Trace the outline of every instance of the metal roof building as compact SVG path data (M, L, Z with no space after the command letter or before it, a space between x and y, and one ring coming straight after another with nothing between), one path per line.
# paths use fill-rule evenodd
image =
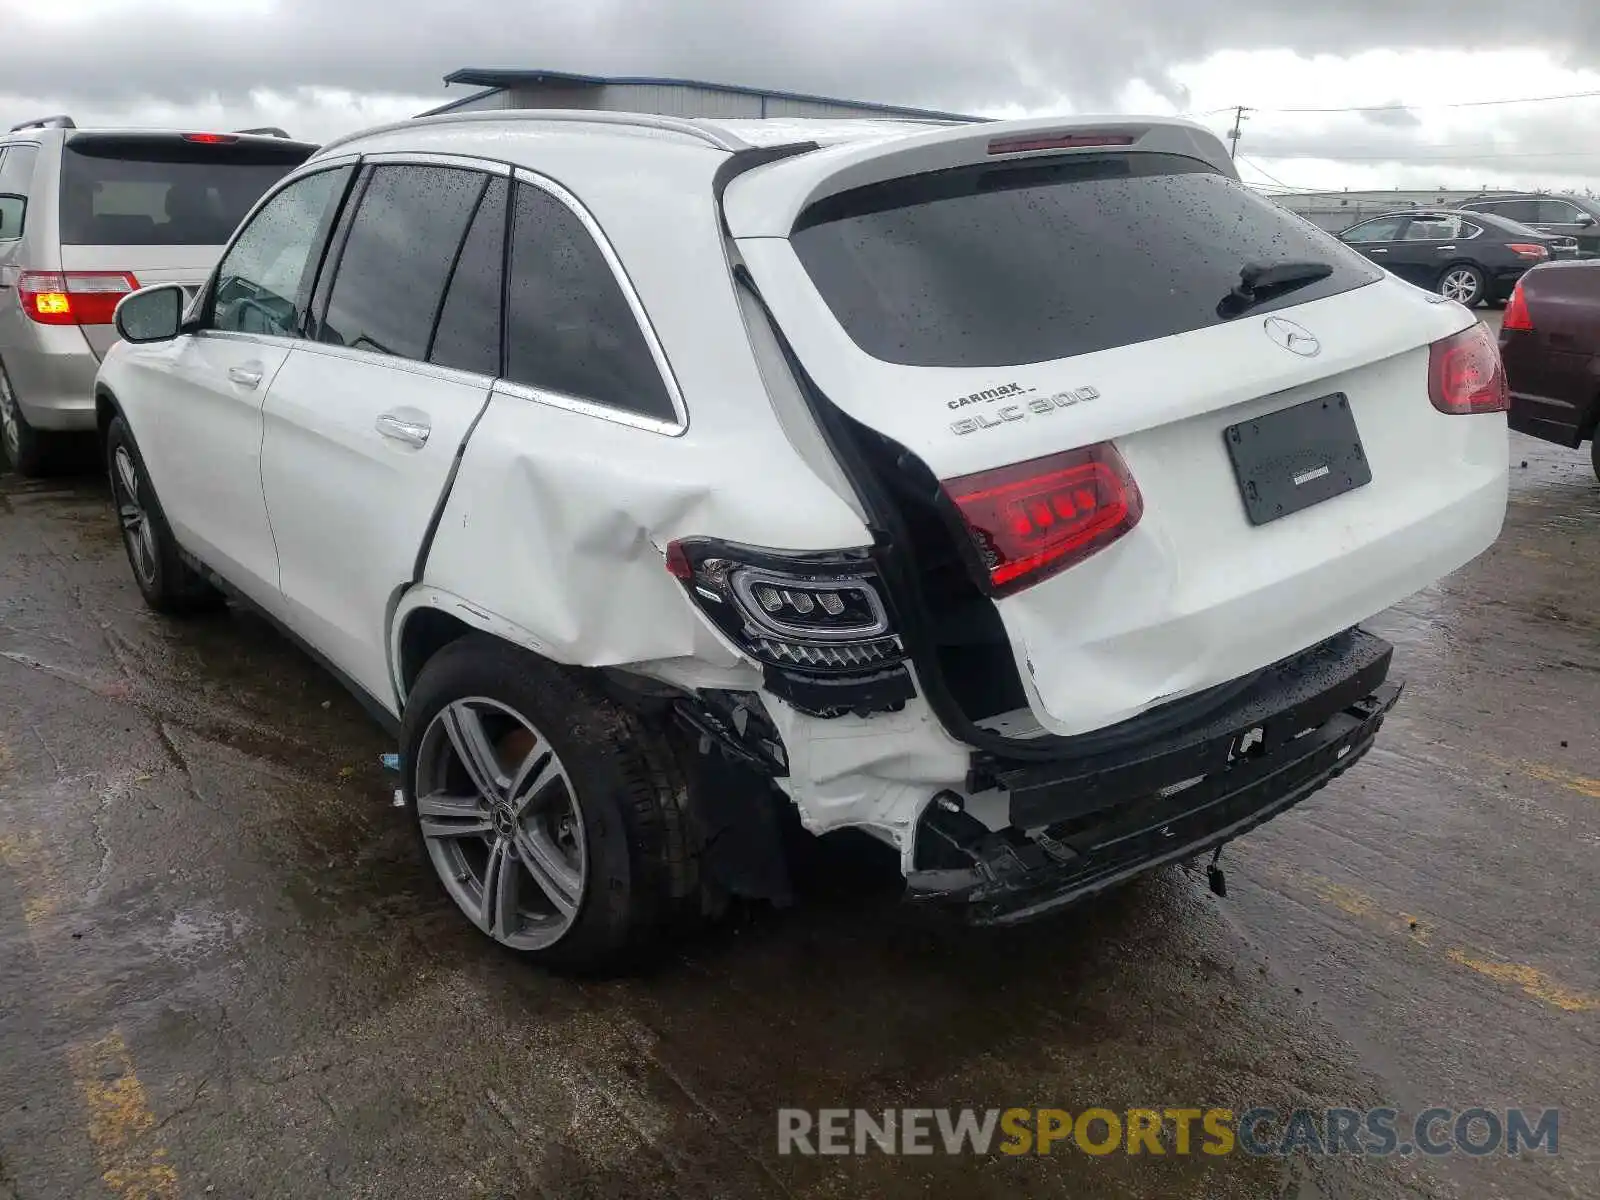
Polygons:
M640 112L681 117L736 118L820 117L824 118L889 117L943 121L969 121L981 119L961 114L681 79L637 77L600 77L536 69L498 69L464 68L445 76L445 83L474 85L482 90L419 115L479 110L548 108Z

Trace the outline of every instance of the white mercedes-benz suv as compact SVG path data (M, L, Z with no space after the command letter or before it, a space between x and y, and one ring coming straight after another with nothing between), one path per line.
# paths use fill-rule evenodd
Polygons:
M1494 340L1467 311L1384 274L1334 239L1242 187L1217 137L1181 120L1127 119L974 123L702 121L599 112L451 115L382 127L326 146L256 205L193 303L174 285L124 298L95 392L117 509L138 588L163 613L235 600L260 609L344 679L400 738L403 787L428 861L469 920L498 943L568 967L609 966L737 895L787 901L785 827L867 830L897 850L910 897L984 924L1023 920L1227 842L1303 799L1361 758L1399 694L1388 645L1358 625L1481 553L1497 537L1506 507L1506 387Z

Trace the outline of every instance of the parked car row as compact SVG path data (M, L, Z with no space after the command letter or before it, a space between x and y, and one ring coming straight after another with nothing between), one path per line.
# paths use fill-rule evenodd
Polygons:
M1539 263L1577 258L1578 242L1569 235L1546 233L1489 212L1466 213L1453 209L1411 209L1368 219L1339 233L1341 240L1403 279L1471 307L1484 302L1504 302L1523 273Z

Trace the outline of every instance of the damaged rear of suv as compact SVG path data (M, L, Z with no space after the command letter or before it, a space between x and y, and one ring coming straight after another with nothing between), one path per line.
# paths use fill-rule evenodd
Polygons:
M389 126L328 147L303 170L346 164L350 178L317 194L307 270L273 334L294 344L264 389L259 505L278 560L272 579L192 524L146 439L139 443L158 534L196 581L247 595L309 644L401 727L404 779L429 859L465 915L497 941L554 962L606 963L719 894L787 895L778 830L789 805L810 833L862 828L896 849L911 897L984 924L1023 920L1228 841L1303 799L1362 757L1400 693L1388 646L1358 624L1476 556L1496 538L1506 506L1505 384L1494 342L1465 310L1407 286L1240 185L1217 138L1186 122L693 122L629 115L482 114ZM357 333L339 293L377 193L395 245L441 245L441 283L395 279L433 323L414 339ZM486 173L447 234L397 210L396 167L465 168ZM141 440L142 364L137 344L106 363L101 394ZM400 513L380 509L386 479L411 472ZM477 280L475 320L456 301L463 270ZM204 303L178 337L208 336ZM493 344L460 359L470 336Z

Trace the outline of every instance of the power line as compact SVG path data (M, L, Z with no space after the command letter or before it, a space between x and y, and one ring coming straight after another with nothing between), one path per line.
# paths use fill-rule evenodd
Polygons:
M1426 109L1439 108L1468 108L1587 99L1600 97L1600 89L1562 94L1488 100L1409 104L1394 102L1376 105L1361 105L1318 107L1260 107L1256 111L1271 113L1331 113L1403 111L1416 108Z
M1265 151L1266 156L1282 159L1315 159L1340 162L1474 162L1488 160L1532 158L1537 159L1559 158L1600 159L1600 151L1568 151L1506 152L1493 147L1485 147L1456 154L1423 154L1400 150L1384 153L1353 154L1340 152L1321 152L1301 150Z
M1242 162L1272 183L1290 191L1298 190L1292 185L1288 185L1266 170L1252 159L1241 158L1237 160Z

